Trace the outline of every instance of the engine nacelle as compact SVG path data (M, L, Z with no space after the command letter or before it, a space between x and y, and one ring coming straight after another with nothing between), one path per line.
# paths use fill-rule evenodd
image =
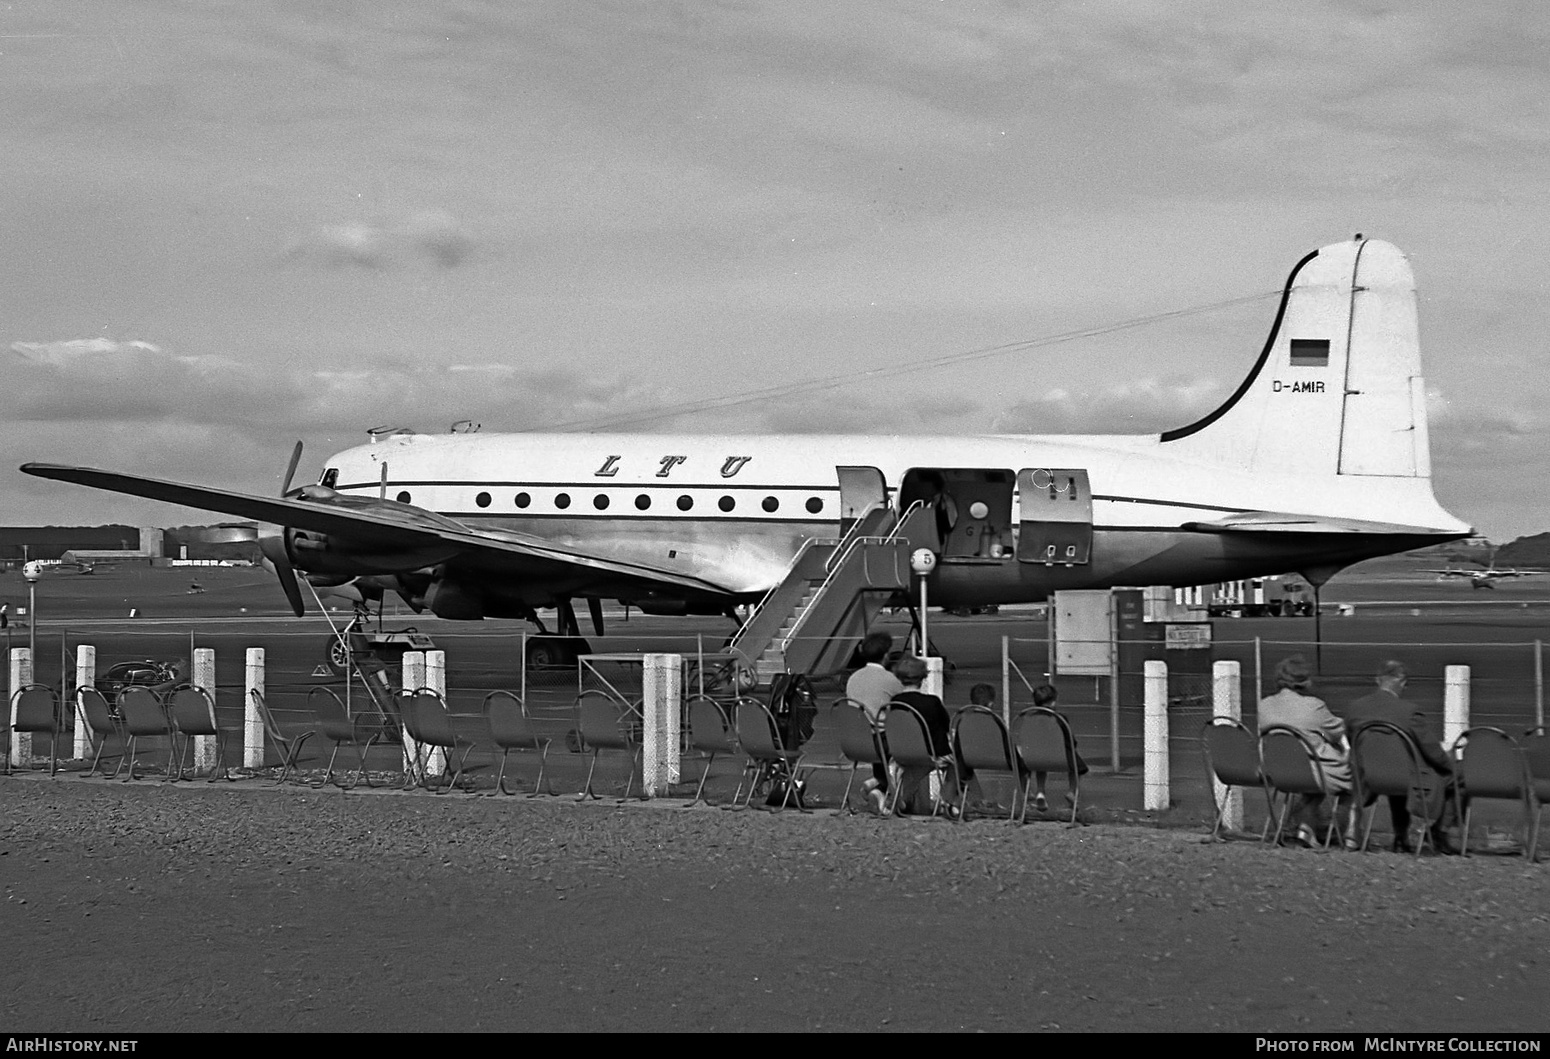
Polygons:
M455 581L440 579L432 582L425 594L425 604L436 616L452 620L482 620L485 616L485 605L482 595Z
M373 546L356 543L345 537L289 528L284 531L285 549L295 567L308 573L348 577L409 572L444 562L458 551L455 545L439 543L423 547L389 551L376 550Z

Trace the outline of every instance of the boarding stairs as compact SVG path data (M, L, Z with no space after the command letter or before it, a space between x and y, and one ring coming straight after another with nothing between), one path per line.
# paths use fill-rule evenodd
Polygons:
M842 539L813 538L805 542L783 576L751 613L728 646L752 670L761 685L784 673L821 674L841 670L872 621L893 595L910 589L910 555L917 546L936 547L935 512L918 504L900 518L892 508L879 503L862 513Z

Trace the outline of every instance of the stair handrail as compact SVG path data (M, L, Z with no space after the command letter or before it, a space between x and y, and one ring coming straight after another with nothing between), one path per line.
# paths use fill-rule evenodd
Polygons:
M836 549L835 554L826 565L826 575L786 636L778 639L779 645L784 652L792 640L796 639L808 615L825 595L831 585L844 569L853 553L865 545L884 545L898 542L900 530L908 519L918 510L928 506L924 500L911 503L887 535L847 535ZM862 516L875 509L875 505ZM861 525L862 519L858 519L857 526Z
M834 552L825 563L826 574L830 573L843 562L858 541L876 538L875 534L864 537L858 533L875 511L889 510L885 502L876 502L868 507L854 522L849 532L838 542ZM896 520L890 533L895 532L898 524Z
M754 607L748 611L747 617L734 634L727 646L729 650L737 650L744 631L750 627L754 618L787 581L793 571L799 567L807 551L817 546L838 545L838 539L813 537L805 539L780 577L776 579Z
M916 500L906 510L895 523L893 528L888 536L890 540L897 537L911 516L917 511L929 506L925 500Z

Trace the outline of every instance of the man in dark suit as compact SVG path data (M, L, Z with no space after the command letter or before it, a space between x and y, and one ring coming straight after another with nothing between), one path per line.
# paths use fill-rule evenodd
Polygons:
M1452 762L1443 750L1439 733L1429 717L1419 706L1401 697L1408 679L1407 668L1400 662L1391 659L1381 665L1375 677L1377 690L1349 704L1342 714L1353 739L1361 728L1374 722L1387 722L1408 733L1417 743L1424 761L1421 773L1422 796L1419 802L1426 807L1432 840L1440 852L1453 852L1443 833L1441 818L1447 803L1447 790L1453 771ZM1407 797L1390 795L1389 802L1395 837L1394 849L1401 852L1410 850L1409 838L1411 817Z

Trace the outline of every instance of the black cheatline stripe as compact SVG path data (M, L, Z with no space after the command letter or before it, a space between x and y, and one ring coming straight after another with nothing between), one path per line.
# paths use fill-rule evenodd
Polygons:
M500 482L457 480L391 480L386 484L391 488L446 487L492 489L559 489L570 490L593 489L652 489L681 491L691 489L734 491L801 491L821 493L838 493L838 485L758 485L693 482L677 482L667 479L646 483L615 482L605 479L590 479L578 482ZM340 484L334 487L339 493L354 489L379 490L383 484L379 481Z
M1092 500L1116 503L1128 503L1141 505L1174 507L1237 514L1258 509L1205 504L1183 501L1097 494L1092 494Z
M1201 419L1187 426L1164 432L1160 436L1160 441L1165 443L1185 438L1210 426L1224 415L1248 392L1267 361L1277 338L1295 279L1303 267L1317 256L1320 251L1314 250L1296 264L1287 279L1273 324L1264 347L1256 363L1236 391L1219 407Z
M534 512L525 510L514 512L435 512L445 517L468 523L493 520L513 521L554 519L591 522L612 521L654 521L666 523L697 522L714 522L758 524L828 525L837 521L814 515L803 517L773 517L762 515L687 512L677 515L644 513L632 510L598 512L593 510L582 511Z

